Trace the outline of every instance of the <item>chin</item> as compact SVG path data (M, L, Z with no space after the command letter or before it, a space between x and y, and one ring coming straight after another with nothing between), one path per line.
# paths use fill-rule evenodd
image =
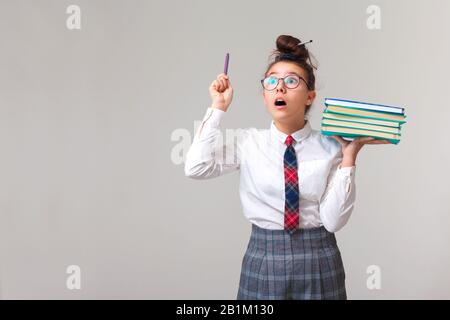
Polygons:
M284 112L273 112L271 113L273 120L284 121L289 119L292 118L292 115L288 113Z

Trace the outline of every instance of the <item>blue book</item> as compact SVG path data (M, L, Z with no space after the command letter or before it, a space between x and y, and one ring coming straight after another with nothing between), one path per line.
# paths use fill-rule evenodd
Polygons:
M348 108L353 109L365 110L382 112L395 114L404 115L404 111L405 111L403 107L391 106L371 103L340 99L332 98L325 98L325 106L335 106Z

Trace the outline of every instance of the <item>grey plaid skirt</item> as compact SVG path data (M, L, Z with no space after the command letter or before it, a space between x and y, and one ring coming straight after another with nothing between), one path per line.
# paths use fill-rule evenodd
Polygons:
M309 229L300 229L291 235L286 230L271 230L261 228L252 223L252 230L250 238L242 263L237 300L249 299L253 300L258 299L347 299L345 285L345 274L341 256L334 233L328 232L324 227Z

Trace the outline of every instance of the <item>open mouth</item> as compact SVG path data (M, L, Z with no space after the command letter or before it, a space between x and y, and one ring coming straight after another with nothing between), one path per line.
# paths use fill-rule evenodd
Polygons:
M282 109L286 108L287 103L282 99L276 99L274 105L275 103L275 108L279 110Z

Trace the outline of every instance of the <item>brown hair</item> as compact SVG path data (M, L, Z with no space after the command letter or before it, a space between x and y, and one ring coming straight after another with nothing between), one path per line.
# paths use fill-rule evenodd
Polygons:
M315 77L313 69L318 69L311 61L311 56L316 61L314 57L309 51L307 47L308 44L298 46L302 42L298 39L289 35L279 35L276 41L276 45L277 49L273 51L268 60L275 55L275 59L271 62L269 64L265 71L264 76L265 76L272 66L278 62L283 61L288 61L296 64L300 67L306 72L307 76L306 82L309 90L315 90ZM310 104L306 109L305 114L307 114L311 106Z

